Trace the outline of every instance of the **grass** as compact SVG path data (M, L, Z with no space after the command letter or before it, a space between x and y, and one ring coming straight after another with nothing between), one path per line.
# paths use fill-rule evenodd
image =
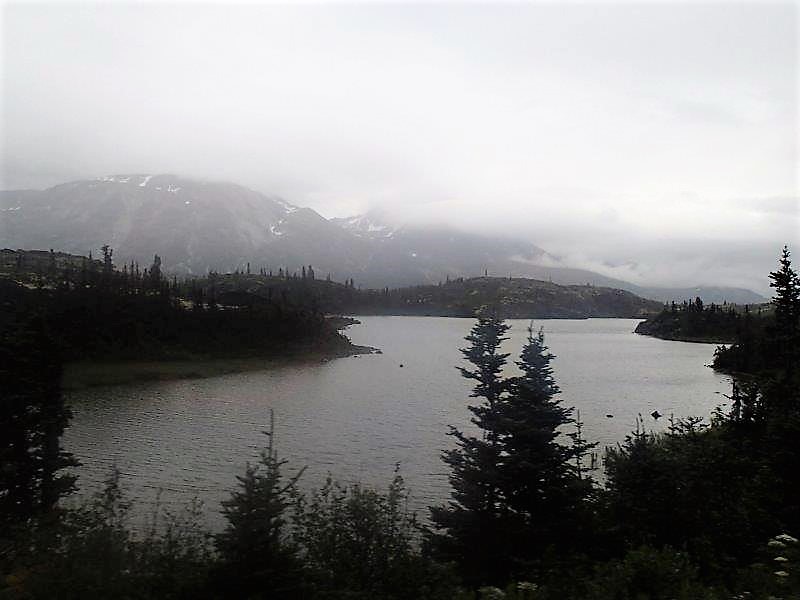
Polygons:
M324 362L332 358L373 353L377 351L373 348L353 345L349 348L332 351L320 351L273 356L236 358L202 358L187 360L165 360L85 361L66 363L61 384L64 390L77 390L91 387L120 385L152 381L207 378L248 371L265 370L289 364Z

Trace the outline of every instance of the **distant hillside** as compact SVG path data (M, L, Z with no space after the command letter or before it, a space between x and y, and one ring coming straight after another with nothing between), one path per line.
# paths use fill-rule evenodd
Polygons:
M426 286L401 289L390 301L391 307L407 314L430 314L460 316L472 316L483 305L498 306L506 318L539 318L642 317L662 309L661 303L640 298L624 290L586 285L573 285L565 286L543 281L519 278L478 277L469 279L451 281L439 286Z
M377 211L344 219L326 219L309 208L297 207L276 196L265 195L232 183L203 181L170 175L128 174L67 183L44 190L0 191L0 248L53 250L85 255L92 250L96 258L102 245L112 246L116 265L133 261L146 266L158 253L167 273L204 275L210 271L229 272L250 268L296 272L310 263L320 275L330 274L334 280L354 280L357 287L376 288L431 284L461 277L491 276L539 279L565 285L585 284L629 290L635 294L663 301L703 298L707 302L758 302L764 299L748 290L703 287L680 289L645 288L587 270L572 268L528 240L474 234L447 227L398 225Z
M643 318L663 309L662 303L640 298L624 290L590 286L565 286L537 280L484 277L453 280L440 285L406 287L397 289L371 290L363 291L335 282L305 279L289 279L256 275L235 274L215 277L200 282L205 288L204 295L213 294L221 304L255 305L278 297L295 304L311 303L329 313L446 316L471 317L484 305L498 306L506 318L578 318L601 317Z
M679 288L630 286L624 288L634 292L638 295L667 303L671 302L682 303L683 301L692 302L699 296L705 304L721 304L725 303L741 305L766 303L768 299L748 289L742 288L711 286L701 286L689 288Z

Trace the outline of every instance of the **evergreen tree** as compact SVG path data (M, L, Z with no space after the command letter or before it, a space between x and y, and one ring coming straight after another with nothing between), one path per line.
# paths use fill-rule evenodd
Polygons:
M775 295L772 301L775 308L775 323L772 335L775 345L776 358L782 363L776 366L786 368L787 373L793 371L799 356L798 352L800 329L800 280L797 273L792 269L789 248L784 246L779 263L781 268L769 274L771 281L770 286L775 289Z
M566 434L564 427L577 425L572 408L563 407L557 395L560 391L554 380L550 364L554 356L547 350L541 329L536 335L529 326L527 341L517 363L523 375L511 379L508 397L499 407L500 416L498 429L503 449L503 461L500 466L500 485L510 513L515 523L513 541L509 540L515 563L539 564L543 555L557 557L577 548L581 540L584 502L592 487L591 480L583 477L581 471L581 460L594 445L582 441L579 431ZM572 439L571 443L565 443L564 436Z
M271 413L271 420L267 448L262 451L258 465L252 466L248 464L244 475L237 477L240 486L223 505L223 512L228 524L225 530L217 537L217 546L222 563L219 581L226 594L244 598L292 598L297 596L299 591L299 565L296 548L285 540L286 510L291 502L297 481L302 474L302 470L286 482L280 471L287 461L278 459L274 443L274 417Z
M113 249L107 245L103 245L101 249L103 254L103 274L107 279L110 278L113 273L114 269L113 262Z
M477 382L472 396L484 400L480 405L468 407L474 416L472 422L483 431L480 438L467 435L453 428L451 432L457 439L457 447L445 453L444 460L451 468L452 500L448 507L432 508L432 518L439 532L432 537L433 547L443 559L455 560L467 582L473 584L503 584L514 577L540 576L544 568L557 568L560 560L577 550L585 530L585 501L592 488L591 480L582 477L580 459L595 445L585 443L578 433L564 433L563 428L577 423L572 416L573 409L561 406L550 363L554 356L548 352L541 330L536 336L531 328L517 365L523 374L505 380L501 375L508 355L497 351L509 327L493 313L483 313L467 339L473 345L462 351L475 369L461 369L462 375Z
M14 330L6 332L0 339L0 531L13 525L24 525L27 520L49 513L56 505L59 499L73 490L74 477L63 473L63 469L77 464L73 457L62 449L59 441L72 415L65 405L61 392L61 363L56 341L49 333L44 318L34 317Z
M472 421L482 432L481 437L471 436L452 426L450 433L456 440L456 447L443 453L443 460L451 468L450 483L453 489L448 506L431 507L431 515L436 531L430 538L433 549L442 559L454 561L458 565L465 580L472 584L503 582L508 573L506 520L507 508L500 490L501 478L499 470L502 448L498 435L498 409L508 384L501 376L508 355L499 351L509 327L495 312L484 309L478 316L478 321L466 339L472 345L461 350L467 360L473 365L473 369L459 368L463 376L476 382L471 397L482 399L479 404L468 406L473 415Z
M161 271L161 266L162 262L160 256L156 254L154 258L153 262L149 270L149 277L151 281L151 289L157 292L161 291L162 276Z

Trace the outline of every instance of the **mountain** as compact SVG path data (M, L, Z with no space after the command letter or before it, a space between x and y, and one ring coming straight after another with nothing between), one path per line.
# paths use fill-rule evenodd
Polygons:
M203 181L170 175L128 174L67 183L44 190L0 191L0 247L66 251L78 254L97 253L103 244L111 245L117 265L134 260L145 266L159 253L165 271L181 274L204 274L211 270L223 272L251 269L300 271L302 265L313 265L317 273L338 280L353 278L358 286L378 288L436 283L460 277L493 276L539 279L559 284L587 284L628 290L641 296L667 301L701 296L706 302L756 302L764 300L750 291L718 288L661 289L642 287L586 270L570 268L530 241L469 233L442 226L412 226L397 224L378 211L348 218L326 219L311 209L297 207L276 196L266 195L232 183Z
M374 210L362 215L330 220L359 238L373 241L376 248L364 270L365 278L371 281L380 281L383 273L392 273L392 280L396 281L400 272L405 285L414 285L420 282L420 272L427 275L426 280L432 282L440 281L447 277L477 276L486 273L503 276L536 279L563 285L585 284L627 290L641 297L664 302L692 301L699 296L707 303L759 304L768 300L749 289L728 287L698 286L685 288L642 286L587 270L560 265L561 260L531 243L518 240L476 235L447 228L398 226L382 211ZM392 282L379 285L397 285Z
M80 254L95 252L105 243L114 248L117 265L134 259L146 266L157 252L162 258L165 270L180 273L205 273L210 270L229 271L244 267L250 261L256 269L261 266L299 268L301 263L315 262L353 271L359 265L355 257L360 249L352 236L310 209L296 207L274 196L268 196L231 183L205 182L168 175L118 175L94 180L68 183L41 191L7 192L0 193L0 243L9 248L54 249Z
M732 287L706 286L701 286L685 288L667 287L646 287L632 285L624 288L640 296L668 303L672 301L680 303L685 300L691 302L698 296L707 304L720 304L724 302L741 305L761 304L767 302L766 298L748 289Z

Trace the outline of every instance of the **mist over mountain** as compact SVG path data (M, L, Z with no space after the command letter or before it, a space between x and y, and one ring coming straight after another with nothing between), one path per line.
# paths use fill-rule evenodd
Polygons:
M664 301L701 297L708 302L761 302L764 298L746 289L718 287L664 288L644 287L565 264L532 241L464 232L444 226L401 225L377 210L353 217L327 219L311 209L295 206L276 196L263 194L232 183L203 181L171 175L127 174L66 183L43 190L3 191L0 195L0 245L7 248L52 249L79 254L96 253L103 244L111 245L117 265L134 260L145 266L159 253L166 271L178 274L204 274L211 270L223 272L250 269L295 271L311 263L318 274L338 280L353 278L358 286L376 288L435 283L454 278L484 275L533 278L560 284L588 284L624 289L643 297Z

